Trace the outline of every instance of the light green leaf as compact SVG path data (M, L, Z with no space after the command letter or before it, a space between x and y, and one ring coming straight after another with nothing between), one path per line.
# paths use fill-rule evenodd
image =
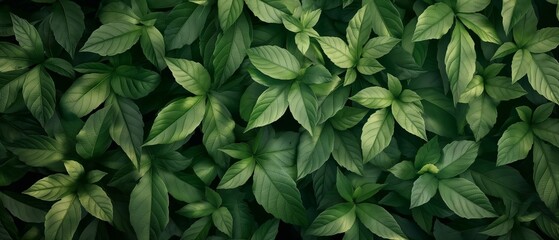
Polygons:
M213 55L214 79L219 82L223 82L232 76L242 63L246 55L246 50L250 48L252 28L251 29L246 17L242 16L236 22L221 35L217 37L215 48ZM241 7L242 10L242 0L224 0L227 1L231 1L235 2L240 1Z
M188 229L184 231L181 237L181 240L202 240L206 239L209 231L211 227L211 218L209 217L205 217L198 220L191 225Z
M212 8L208 5L199 5L188 2L179 4L174 8L171 11L168 16L169 21L164 32L165 46L170 50L181 48L186 45L192 44L200 35Z
M227 30L237 19L241 15L243 8L244 4L243 0L218 0L217 4L218 12L218 17L220 25L222 30Z
M376 59L381 57L389 53L400 41L400 39L392 37L386 36L381 36L370 39L363 48L362 58L372 58Z
M425 122L423 116L423 110L420 102L406 103L396 100L391 105L392 114L397 123L408 132L423 139L423 140L427 140L425 129Z
M549 28L544 28L537 30L536 34L530 39L526 45L526 49L533 53L544 53L552 50L556 48L559 44L559 28L553 27L547 27Z
M217 229L224 233L228 236L231 237L233 232L233 218L230 212L227 208L223 207L220 207L212 213L212 218L213 222Z
M532 128L535 135L542 140L546 141L557 147L559 147L559 120L557 119L547 119L543 121L532 125ZM535 112L534 111L534 115L533 119L535 119Z
M495 102L487 95L483 94L482 96L476 98L469 103L468 113L467 111L466 119L475 137L476 141L478 141L488 134L497 121L497 107ZM510 85L510 82L507 83Z
M358 58L360 55L362 46L368 41L373 25L373 16L369 10L369 6L373 4L365 5L358 10L349 22L348 26L346 30L346 37L349 44L349 49L354 58Z
M204 117L206 106L205 97L201 96L194 96L180 99L173 101L166 106L159 112L154 121L154 123L146 140L144 145L168 144L185 139L190 134L199 126Z
M110 2L103 7L99 12L99 19L102 24L106 24L114 22L122 22L126 23L137 24L140 22L141 18L136 15L133 11L130 6L123 2Z
M81 49L79 51L91 52L96 53L102 56L113 56L124 52L131 48L138 40L142 32L142 27L127 23L109 23L103 25L94 31Z
M559 64L556 59L548 55L544 54L534 54L533 58L529 67L528 79L532 87L540 94L549 100L559 105Z
M327 84L332 82L332 75L326 67L322 65L313 65L305 69L303 76L299 78L300 81L306 84L312 85L323 84Z
M39 34L36 28L26 20L17 16L18 15L11 14L11 18L13 26L13 29L16 39L21 47L29 54L30 58L35 61L39 61L43 60L44 56L44 52L43 43Z
M0 42L0 72L7 72L21 69L26 68L32 65L32 61L22 47L13 44L8 42Z
M62 108L74 114L79 117L82 117L88 114L106 100L110 92L110 81L109 83L110 74L104 73L89 73L78 78L62 96L60 102Z
M443 152L442 159L436 165L439 170L437 177L442 178L451 178L460 174L468 169L474 162L477 157L479 148L479 144L473 141L467 141L463 140L461 141L454 141L447 145L443 148Z
M480 189L474 183L462 178L454 178L450 179L439 180L439 191L443 200L450 209L459 216L463 218L470 219L485 218L496 217L495 211L488 199Z
M475 68L476 55L474 47L474 42L462 24L457 23L452 33L452 36L447 48L444 61L445 61L445 67L450 83L453 95L454 102L456 103L474 76Z
M165 44L163 36L157 28L153 26L145 26L143 30L140 40L141 47L145 57L153 64L156 66L159 71L163 70L166 66L165 57Z
M184 88L190 92L199 95L203 95L207 93L210 87L211 83L211 78L207 70L199 63L185 59L181 59L167 58L166 62L174 77L176 82L180 84Z
M329 158L334 146L334 133L332 127L329 125L322 125L314 128L312 136L309 132L302 133L299 140L297 150L297 178L300 179L320 168Z
M84 15L79 5L71 1L65 0L56 2L53 6L52 14L50 18L50 27L57 42L73 57L77 45L82 36L85 29L84 19Z
M401 83L399 79L390 74L388 74L387 77L388 81L387 83L389 91L391 92L393 96L398 97L399 97L402 91L402 87Z
M386 109L381 109L370 115L367 121L363 127L361 137L361 146L363 154L363 161L367 162L371 160L386 148L390 144L392 137L394 133L394 118L390 112Z
M506 215L502 215L494 221L485 227L484 231L480 232L480 233L491 236L500 236L505 235L511 231L514 225L515 221L514 219Z
M217 207L212 204L208 202L204 201L199 201L201 202L190 203L176 211L178 212L177 213L188 218L198 218L208 216L212 214L212 213L218 209L215 208Z
M129 206L130 216L130 222L135 232L138 239L144 240L156 238L165 228L169 221L169 201L167 189L163 181L155 169L153 167L147 171L134 188L131 193Z
M290 80L295 78L299 75L299 71L301 67L298 60L291 53L285 49L275 46L268 45L264 46L253 48L247 50L247 54L252 64L259 70L263 73L273 78L284 80Z
M320 213L317 217L313 222L307 231L307 233L312 235L319 236L329 236L348 231L354 224L356 219L355 206L353 203L341 203L331 207Z
M249 158L253 156L253 151L250 145L246 143L233 143L226 146L220 148L219 150L234 158L238 159L242 159Z
M173 198L184 202L191 203L201 201L204 197L202 189L204 184L198 177L193 174L189 174L178 172L173 173L165 171L161 171L157 173L159 173L164 181L169 193Z
M54 204L48 212L45 217L45 221L44 225L45 229L45 239L49 240L60 239L72 239L74 234L78 227L81 217L81 208L80 204L76 195L69 195Z
M545 205L551 209L556 209L559 201L559 163L556 161L559 151L556 147L551 146L541 141L537 140L534 144L533 156L534 164L533 177L537 192L541 199L545 204Z
M407 239L407 238L394 218L387 210L375 204L367 203L361 203L357 205L357 216L361 223L368 229L375 234L383 238L390 239Z
M511 42L505 42L496 50L492 58L491 57L492 62L493 60L501 58L510 54L517 51L518 49L518 48L515 43Z
M118 95L132 99L136 99L141 98L146 96L155 89L158 85L160 81L160 77L158 73L139 67L122 65L117 67L111 77L110 83L113 91Z
M319 37L317 39L322 49L329 59L337 66L341 68L350 68L354 66L357 60L355 56L351 52L348 46L343 40L337 37Z
M362 174L363 170L363 163L362 152L360 148L359 140L354 134L349 131L336 131L335 134L334 148L332 152L333 157L339 165L354 173L358 174Z
M466 27L471 30L479 36L482 41L490 43L501 44L501 41L494 27L487 17L479 13L458 13L457 16Z
M252 187L255 199L269 213L287 223L298 225L305 225L307 221L305 211L302 202L300 193L296 186L295 182L285 171L282 167L271 161L261 161L256 166L253 178L253 187Z
M391 1L377 0L369 0L364 2L369 6L368 14L372 15L372 27L375 33L380 36L384 36L401 37L403 32L403 24L398 10Z
M109 128L109 133L114 142L118 144L137 168L140 166L140 158L142 154L142 150L141 148L144 132L143 127L144 125L141 114L136 104L132 101L128 99L116 96L109 98L110 113L113 117L113 121Z
M50 76L43 67L37 66L31 70L25 77L22 90L23 99L27 107L35 118L42 124L44 124L54 115L56 100L56 91L53 79Z
M260 225L260 226L254 233L251 238L251 240L275 240L278 233L279 221L278 219L271 219Z
M501 11L501 15L503 19L502 22L504 30L508 34L512 27L516 25L526 14L532 7L530 0L503 0L502 10Z
M296 82L291 85L288 96L289 109L296 121L303 126L311 135L314 135L313 129L314 129L318 120L318 104L317 99L312 90L305 84Z
M507 77L495 77L485 80L485 92L492 98L499 101L504 101L513 99L518 98L526 94L526 92L519 83L512 84L511 79Z
M452 9L446 4L441 2L430 6L419 16L417 24L412 38L414 42L421 41L431 39L439 39L445 34L446 34L451 27L454 21L454 14Z
M416 176L416 170L413 163L410 161L405 160L396 164L387 170L391 173L396 177L403 180L410 180L415 178Z
M266 23L274 23L281 24L283 16L285 16L287 12L285 11L288 9L280 9L276 6L269 3L274 1L254 0L244 0L247 6L257 18ZM281 1L275 1L277 5L277 3L281 4Z
M258 127L264 126L276 121L284 114L288 107L288 94L289 90L288 85L279 85L275 86L272 86L264 91L258 98L254 107L251 113L245 132L251 129Z
M487 7L490 3L492 1L488 0L457 0L456 3L456 10L460 13L473 13L481 11Z
M372 58L360 58L357 65L357 70L361 73L365 75L371 75L381 71L385 69L376 59Z
M369 110L360 108L353 107L345 106L335 114L333 117L329 119L329 121L335 129L342 131L351 128L359 123L365 116Z
M438 187L438 179L434 175L429 173L424 173L426 174L421 175L418 179L414 181L413 186L411 192L411 198L410 209L413 208L418 207L428 202L436 194Z
M65 169L69 176L76 180L80 179L83 175L84 177L85 170L83 166L79 162L72 160L64 160L63 163Z
M223 152L219 151L220 148L232 143L236 140L233 131L235 127L235 123L227 107L217 98L212 95L208 97L206 112L202 124L203 139L202 140L205 147L209 154L213 157L214 161L220 165L228 165L228 158Z
M58 173L43 178L39 180L26 190L23 193L45 201L53 201L58 200L62 198L67 195L71 194L74 189L76 184L75 179L63 174Z
M113 206L111 200L102 188L96 185L92 184L87 184L79 188L78 192L79 200L82 205L86 210L88 212L95 217L104 221L112 222L113 216Z
M531 127L527 123L523 122L519 122L514 124L507 128L501 137L498 142L498 149L497 164L498 166L507 164L526 158L529 152L532 147L533 141L533 135Z
M244 159L235 163L229 167L222 178L217 188L220 189L229 189L236 188L246 183L252 175L254 171L256 161L250 157L245 159Z
M305 54L308 50L310 46L310 38L308 34L304 32L300 32L295 35L295 42L297 46L297 47L301 53Z
M514 54L511 65L511 71L512 83L515 83L528 73L529 70L533 70L531 68L532 61L533 62L531 53L527 50L525 49L521 49L523 50L519 50Z
M362 90L350 98L351 100L356 102L368 108L374 109L383 108L390 106L393 102L394 97L390 91L386 89L379 87L369 87Z
M28 165L34 167L43 167L60 161L65 159L65 154L67 150L64 144L50 137L39 135L31 135L19 139L6 148L18 156L19 160Z
M88 172L87 171L86 178L87 182L90 183L94 183L98 182L104 177L108 174L108 173L98 170L92 170Z
M96 112L89 117L80 131L76 137L76 151L82 158L89 159L95 157L105 152L110 145L111 141L108 129L112 119L109 114L109 110L107 107Z

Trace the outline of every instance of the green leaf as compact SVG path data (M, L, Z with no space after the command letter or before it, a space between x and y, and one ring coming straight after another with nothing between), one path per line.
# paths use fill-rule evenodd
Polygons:
M492 60L498 59L508 55L518 50L518 48L515 43L511 42L505 42L498 48L491 59Z
M80 179L83 175L84 175L85 171L84 167L79 162L72 160L65 160L64 163L64 167L69 175L71 177L76 180Z
M360 58L357 64L357 70L361 73L367 75L371 75L381 71L384 70L384 66L381 65L376 59L370 58Z
M202 128L203 136L202 140L208 152L219 165L226 165L228 161L227 157L223 152L219 151L220 148L234 142L235 138L233 131L235 127L235 123L229 111L225 105L212 95L208 97L206 113L202 123Z
M506 33L508 34L512 27L516 25L526 14L530 10L531 6L531 1L527 0L504 0L501 12L502 20L503 27Z
M338 169L337 168L336 175L336 189L339 195L345 200L349 202L353 202L353 191L354 193L353 187L351 183L347 177Z
M73 56L78 43L82 36L85 29L84 18L84 14L79 5L71 1L65 0L56 2L53 6L52 14L50 18L50 27L57 42L72 56Z
M533 174L534 183L538 194L547 207L551 209L556 209L559 202L559 165L556 160L559 153L558 149L538 140L534 142L533 159L534 163Z
M295 119L300 124L312 135L314 135L314 129L318 120L318 104L317 99L312 89L305 84L296 82L291 85L288 96L289 109Z
M96 53L102 56L113 56L124 52L131 48L138 40L142 32L142 28L139 26L127 23L109 23L103 25L94 31L80 50L79 51Z
M143 176L131 192L129 208L130 214L130 222L138 239L152 239L158 236L165 228L169 221L169 201L167 189L163 181L156 170L151 168Z
M331 83L332 79L332 75L326 67L322 65L313 65L305 69L305 71L303 75L299 80L304 83L307 84L318 84Z
M547 27L549 28L544 28L537 30L536 34L530 39L526 45L526 49L533 53L544 53L552 50L556 48L559 44L559 28L553 27L555 28Z
M278 233L279 221L278 219L271 219L260 225L260 226L254 233L251 238L251 240L275 240Z
M438 141L438 137L434 137L425 144L419 148L416 155L415 156L415 160L414 165L416 169L422 168L424 165L429 164L433 164L437 162L438 162L441 157L441 153Z
M488 134L497 121L497 107L493 99L486 95L485 94L481 96L474 99L469 103L469 107L467 112L466 119L475 137L476 141L478 141Z
M543 122L548 119L551 115L554 109L555 105L554 103L549 102L539 106L534 110L532 118L532 123L539 123Z
M242 159L249 158L253 156L253 151L250 145L246 143L233 143L218 149L221 151L234 158L238 159Z
M297 149L297 178L300 179L320 168L329 158L334 146L334 132L330 125L324 125L315 127L311 136L309 132L305 132L301 134Z
M288 107L288 94L289 90L288 85L279 85L275 86L272 86L264 91L258 98L254 107L251 113L245 132L251 129L258 127L264 126L276 121L284 114Z
M71 63L63 59L59 58L54 58L52 57L47 59L42 63L45 68L58 74L72 79L76 76L75 75L73 67Z
M526 158L529 152L532 147L533 141L533 135L531 127L527 123L523 122L519 122L514 124L507 128L501 137L498 142L498 149L497 164L498 166L507 164Z
M167 144L179 141L184 139L196 129L203 119L205 111L205 97L201 96L196 96L179 99L171 102L160 111L154 121L154 123L146 140L144 145Z
M45 124L53 115L55 110L56 96L56 91L53 79L48 74L44 68L38 66L34 68L25 76L22 91L23 98L26 105L33 115L41 124Z
M288 9L283 9L279 7L285 8L281 1L274 1L252 0L244 0L247 6L257 18L266 23L274 23L281 24L283 16L285 16Z
M362 90L350 98L351 100L356 102L368 108L375 109L381 108L385 108L389 106L393 103L394 96L389 90L379 87L369 87Z
M410 180L415 178L416 176L416 170L412 162L404 160L396 164L387 170L391 173L398 178L404 180Z
M160 77L157 73L140 67L130 66L121 65L116 68L114 73L113 73L110 81L112 89L118 95L132 99L136 99L141 98L146 96L155 89L158 85L160 81Z
M211 78L207 70L199 63L192 61L184 59L179 59L167 58L166 62L174 77L176 82L180 84L184 88L190 92L197 95L203 95L207 93L210 87L211 83Z
M371 160L385 149L390 144L392 137L394 133L394 118L390 112L386 109L381 109L370 115L367 121L363 127L361 137L361 147L363 154L363 161L367 162Z
M474 162L477 157L479 148L479 144L473 141L464 141L454 141L447 145L443 148L443 152L442 159L436 165L439 170L437 177L442 178L451 178L460 174L467 170Z
M399 97L402 91L402 86L400 80L390 74L387 75L388 83L388 88L392 95L396 97L396 96Z
M412 38L414 42L421 41L431 39L439 39L445 34L446 34L451 27L454 21L454 15L453 11L447 4L443 3L436 3L430 6L419 16L417 24Z
M89 117L80 131L76 137L76 151L82 158L89 159L98 156L103 153L107 150L111 142L109 131L109 127L111 123L112 118L109 114L109 110L107 107L96 112Z
M181 240L201 240L206 239L206 238L211 227L210 217L205 217L198 220L191 225L188 229L184 231L181 237Z
M76 195L69 195L54 204L48 212L45 217L45 221L44 225L45 229L45 239L49 240L54 239L72 239L74 234L78 227L81 217L81 208L80 204Z
M247 50L247 54L252 64L259 70L263 73L273 78L284 80L290 80L296 78L299 74L300 69L301 67L298 60L291 53L285 49L275 46L267 45L269 46L264 46L253 48Z
M244 159L235 163L229 167L221 179L219 184L217 188L220 189L229 189L236 188L246 183L253 173L256 165L256 161L251 157Z
M519 50L514 54L511 65L511 71L512 83L515 83L528 73L529 70L531 70L531 66L532 62L533 62L531 53L527 50L525 49L521 49L523 50Z
M223 82L227 79L231 77L240 66L245 58L247 49L249 49L252 40L251 38L252 30L245 16L241 16L236 22L221 35L217 37L215 48L213 55L214 78L219 82ZM226 1L239 2L239 0L224 0ZM240 2L242 10L242 0Z
M145 57L153 64L156 66L159 71L163 70L166 66L165 55L166 50L165 49L165 44L163 36L159 30L153 26L148 26L143 28L140 40L141 47Z
M359 123L365 116L369 111L366 109L351 107L346 106L338 111L329 121L335 129L342 131L351 128Z
M356 58L360 56L362 46L368 41L373 25L373 16L369 10L370 3L369 5L365 5L359 9L349 22L346 32L346 37L349 44L349 48L352 55Z
M230 237L232 236L233 228L233 218L230 212L227 208L223 207L220 207L212 213L212 218L213 222L217 229L224 233L228 236Z
M110 113L113 117L113 121L109 128L109 133L114 142L119 145L136 167L139 168L142 151L141 147L144 133L143 128L144 125L141 114L136 104L132 101L128 99L114 96L109 99Z
M457 0L456 3L456 10L461 13L473 13L481 11L487 7L490 3L492 1L488 0Z
M6 191L0 193L0 200L2 201L2 205L9 211L11 215L23 221L30 223L41 223L45 221L45 216L47 212L39 207L36 202L29 200L35 200L31 197L21 198L25 195L19 195L10 194Z
M372 27L375 33L380 36L384 36L401 37L403 32L403 24L398 10L391 1L375 0L369 0L365 1L368 6L368 14L372 15L373 19Z
M218 12L218 17L220 25L222 30L226 30L232 25L233 25L242 12L244 4L243 0L218 0L217 4Z
M495 212L488 199L476 185L466 179L460 178L455 178L451 179L439 180L439 191L443 200L450 209L459 216L463 218L470 219L496 217Z
M313 222L307 231L307 233L312 235L319 236L329 236L348 231L354 224L356 218L355 207L354 203L341 203L331 207L320 213L317 217Z
M454 29L446 51L444 60L446 72L449 79L454 101L456 103L474 76L475 70L476 54L473 40L463 25L457 22Z
M343 40L337 37L319 37L317 39L322 49L329 59L337 66L341 68L350 68L354 66L356 62L356 57L352 53L349 48Z
M559 147L559 120L557 119L547 119L539 123L532 125L532 129L535 135L542 140L546 141L557 147ZM536 119L535 115L535 111L533 119Z
M501 236L506 234L510 232L512 229L514 225L515 220L509 217L510 216L503 215L498 218L487 226L486 227L481 233L491 236Z
M554 103L559 104L559 64L556 59L548 55L544 54L535 54L532 61L530 67L529 65L528 79L533 89L546 98Z
M413 103L405 103L397 100L392 103L391 107L394 118L398 124L408 132L423 139L423 140L427 140L425 129L425 122L423 116L423 110L420 103L415 102Z
M43 167L60 161L65 159L66 149L64 144L50 137L38 135L31 135L19 139L7 147L13 153L18 156L19 160L28 165L34 167Z
M111 200L102 188L96 185L92 184L87 184L83 186L78 190L79 201L82 205L89 213L97 218L108 222L112 222L113 216L113 206Z
M410 209L421 206L428 202L432 198L434 197L436 193L438 188L438 183L439 181L433 174L428 173L421 175L418 179L414 181L413 186L411 192L411 196Z
M354 134L349 131L335 131L334 147L332 152L332 156L336 161L339 165L354 173L359 174L363 173L363 163L362 152L360 148L359 140Z
M112 2L105 5L99 12L99 20L104 24L115 22L121 22L125 23L138 24L141 20L131 8L130 6L123 2Z
M26 20L17 16L18 15L11 14L11 18L13 25L13 29L16 39L21 47L29 54L30 58L35 61L39 61L43 60L44 56L44 50L43 43L39 34L36 28Z
M487 17L479 13L468 13L466 14L462 13L458 13L457 16L466 27L471 30L479 36L482 41L490 43L501 44L501 41L498 35L496 30L492 24Z
M367 203L361 203L357 205L357 216L361 223L368 229L375 234L383 238L392 239L407 239L407 238L394 218L387 210L375 204Z
M164 32L165 46L170 50L181 48L186 45L190 45L199 37L211 10L210 6L198 5L187 2L178 5L172 9L168 16L169 20L170 19Z
M30 187L26 190L23 193L45 201L53 201L58 200L69 194L74 190L76 180L67 175L58 173L43 178L36 182Z
M202 202L197 202L188 204L177 211L177 213L183 216L190 218L198 218L202 217L209 216L215 211L217 210L215 205L205 201L200 201Z
M202 189L204 184L198 177L193 174L187 174L179 172L172 173L165 171L160 171L159 173L163 179L170 195L175 199L179 200L184 202L191 203L199 201L203 199L203 193Z
M287 223L298 225L305 225L307 221L299 190L297 189L295 181L287 174L283 168L279 167L276 163L269 161L261 161L256 166L253 178L253 187L252 187L255 199L267 212Z
M32 61L22 47L13 44L8 42L0 42L0 72L7 72L16 70L26 68L32 65Z
M518 98L526 94L526 91L522 88L520 84L517 83L513 84L511 83L511 79L507 77L495 77L486 80L484 88L486 93L492 98L496 100L503 101L509 100L513 99Z
M381 57L389 53L400 41L400 39L392 37L386 36L381 36L369 39L363 48L362 58L372 58L376 59Z
M77 117L82 117L88 114L104 102L110 94L110 74L104 73L90 73L79 77L61 97L60 104L64 110L74 113Z

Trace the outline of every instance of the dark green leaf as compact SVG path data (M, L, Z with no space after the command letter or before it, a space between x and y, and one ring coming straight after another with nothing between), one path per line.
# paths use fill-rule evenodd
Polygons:
M79 5L71 1L63 0L54 4L52 14L50 18L50 26L57 42L72 56L73 56L79 41L80 40L85 29L84 18L84 14Z
M451 179L446 179L439 181L439 190L443 200L449 208L459 216L464 218L471 219L479 218L496 217L495 212L488 199L478 187L468 180L461 178L455 178Z

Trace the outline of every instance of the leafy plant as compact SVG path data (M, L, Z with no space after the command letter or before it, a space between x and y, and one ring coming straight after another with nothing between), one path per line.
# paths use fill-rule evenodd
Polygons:
M559 84L559 6L557 1L507 0L283 0L105 0L101 1L29 0L0 2L0 239L11 239L338 239L559 239Z

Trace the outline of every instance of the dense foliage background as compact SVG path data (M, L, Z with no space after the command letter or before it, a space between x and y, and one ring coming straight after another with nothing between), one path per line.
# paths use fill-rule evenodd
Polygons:
M556 59L559 42L559 10L556 0L340 0L110 0L102 1L38 0L0 1L0 239L317 239L333 237L348 239L559 239L559 64Z

